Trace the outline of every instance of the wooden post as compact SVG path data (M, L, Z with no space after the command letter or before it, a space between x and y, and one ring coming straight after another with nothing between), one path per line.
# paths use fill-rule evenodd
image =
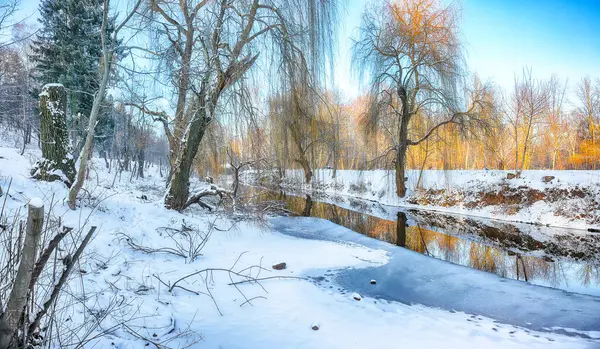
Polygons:
M0 349L9 348L16 332L21 316L26 305L28 291L36 256L37 248L39 244L44 218L44 210L43 201L38 198L34 198L29 202L28 211L28 216L25 239L22 251L22 255L18 270L13 285L8 303L5 311L0 319Z

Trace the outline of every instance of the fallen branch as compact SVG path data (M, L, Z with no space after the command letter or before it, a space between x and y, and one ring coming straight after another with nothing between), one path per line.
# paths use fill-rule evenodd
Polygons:
M233 282L227 285L236 285L245 283L249 283L267 280L272 279L293 279L308 280L304 277L288 276L270 276L272 277L256 278L234 282Z
M218 196L222 200L226 196L231 197L232 192L223 188L218 187L214 185L211 185L210 188L204 189L190 196L188 200L181 210L183 210L192 205L198 203L201 207L206 208L211 212L215 208L201 201L200 199L207 196Z
M124 233L120 233L119 236L122 236L129 246L134 250L142 252L147 254L158 253L165 253L174 255L180 257L186 258L186 255L182 252L178 251L175 249L169 247L155 248L140 245L134 242L132 238Z

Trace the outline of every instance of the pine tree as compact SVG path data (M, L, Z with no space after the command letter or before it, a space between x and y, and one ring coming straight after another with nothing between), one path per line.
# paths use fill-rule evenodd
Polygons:
M102 52L100 37L103 4L103 0L42 0L39 6L41 29L32 46L32 59L36 64L34 78L40 87L48 83L60 83L66 87L68 95L68 120L71 136L74 141L74 148L77 153L81 148L86 135L86 126L92 107L94 95L99 86L100 60ZM114 19L107 28L107 37L111 37L114 27ZM33 90L36 95L40 92Z

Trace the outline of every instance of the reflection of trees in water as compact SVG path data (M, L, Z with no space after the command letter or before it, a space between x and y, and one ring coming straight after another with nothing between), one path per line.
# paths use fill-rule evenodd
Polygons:
M399 211L396 221L387 220L341 208L335 205L314 201L308 195L304 198L281 193L263 197L263 201L277 199L286 202L290 210L309 216L327 219L335 223L365 235L392 243L429 256L488 272L494 273L500 276L521 280L525 280L525 275L529 282L543 281L550 286L568 285L569 281L575 281L584 286L595 286L600 284L600 262L596 261L584 262L572 262L562 259L550 261L534 256L526 256L514 253L473 241L467 240L420 226L406 226L407 218L405 213Z
M407 218L405 213L403 212L398 212L397 214L396 231L396 245L398 246L405 247L406 245L406 234Z
M471 241L469 251L469 265L473 268L494 273L504 277L507 275L505 261L503 257L504 255L497 250L489 246L483 245Z
M429 252L428 245L432 244L436 240L435 232L418 226L411 226L406 228L407 233L406 240L406 247L414 251L424 254L432 256Z
M600 264L596 263L587 263L580 266L577 274L582 284L586 286L593 285L600 285Z
M310 195L306 195L304 208L302 214L302 215L306 217L310 217L313 205L312 199Z

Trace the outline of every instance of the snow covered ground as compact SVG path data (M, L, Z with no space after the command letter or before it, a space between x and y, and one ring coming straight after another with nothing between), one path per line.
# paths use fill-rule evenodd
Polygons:
M245 171L243 178L247 184L273 184L306 192L342 195L378 202L387 205L424 209L511 221L580 229L600 228L600 171L568 171L534 170L524 171L520 178L507 179L507 174L515 172L495 170L425 170L419 182L419 170L407 170L407 194L405 198L397 198L394 172L385 170L358 171L354 170L338 170L334 179L332 170L321 169L315 171L314 178L310 184L304 184L304 173L300 170L286 170L286 178L281 183L273 176L266 176L263 172L258 179L255 171ZM552 178L549 182L544 182L544 177Z
M366 271L370 268L383 268L397 258L383 241L373 245L357 238L349 230L329 241L310 239L289 235L290 231L299 229L308 234L324 230L339 231L317 219L278 218L269 225L245 220L239 221L222 213L208 213L195 206L182 214L164 209L161 202L165 182L150 170L146 179L130 179L129 172L118 176L107 173L102 161L93 161L81 210L70 212L64 199L67 193L63 184L32 181L28 171L39 155L37 151L28 151L21 157L13 147L0 148L0 184L3 188L9 213L23 208L32 198L40 197L48 210L54 196L53 213L75 227L97 225L99 229L69 284L68 292L61 295L57 324L63 333L62 345L87 340L86 348L145 348L150 343L159 343L168 347L217 348L402 348L407 346L425 348L589 348L599 346L600 334L586 325L570 330L538 331L500 323L490 318L454 311L376 298L365 292L359 302L352 298L353 290L336 283L336 275L345 275L349 270ZM199 257L192 261L183 257L160 253L149 254L134 250L130 243L158 248L177 246L161 227L179 227L183 224L206 233L212 223L216 227ZM475 276L468 287L485 289L497 277L429 258L425 268ZM225 271L201 272L178 283L171 293L167 286L187 275L209 268L258 273L257 266L264 266L259 277L294 276L306 279L267 279L258 284L227 285L244 279ZM523 293L532 298L511 298L511 303L536 302L535 293L546 294L546 289L523 284ZM428 290L438 289L440 298L444 299L445 283L432 278L428 282ZM585 296L586 311L598 313L600 300ZM420 264L425 257L408 252L403 258L414 264ZM79 327L89 322L90 318L100 319L100 326ZM270 267L279 262L287 263L287 269L276 271ZM370 285L368 274L353 281ZM570 294L555 293L565 305ZM510 283L509 291L520 290L521 283ZM378 274L377 284L386 285L385 277ZM563 322L570 326L578 323Z

